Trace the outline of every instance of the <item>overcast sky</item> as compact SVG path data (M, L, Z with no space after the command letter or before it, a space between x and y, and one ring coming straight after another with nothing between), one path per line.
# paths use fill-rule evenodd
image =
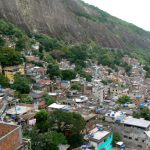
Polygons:
M150 31L150 0L83 0L87 3L94 5L107 12L114 16L115 16L126 21L134 24L146 30Z

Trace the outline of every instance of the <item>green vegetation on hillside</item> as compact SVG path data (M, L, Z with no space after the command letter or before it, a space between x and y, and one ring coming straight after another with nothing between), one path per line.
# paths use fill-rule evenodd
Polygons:
M2 36L6 36L10 38L10 41L11 39L14 43L15 41L16 46L16 50L22 51L23 50L24 50L30 46L31 44L30 38L28 36L26 32L18 28L14 25L9 22L5 21L1 19L0 20L0 35ZM5 44L2 40L1 38L0 40L0 48L2 44L2 46L6 46L3 44Z
M5 45L5 41L1 36L0 38L0 48L4 47Z
M17 65L22 63L23 61L22 55L17 51L15 49L9 48L0 48L0 65L1 63L2 67L9 66Z
M5 77L6 76L0 73L0 86L4 88L10 87L9 86L9 80Z
M59 143L60 144L68 144L73 148L80 146L82 146L81 145L83 141L83 136L81 135L81 131L85 128L85 124L86 124L84 120L81 116L80 114L72 112L55 111L50 114L52 115L49 115L47 111L43 110L40 110L36 115L36 126L31 130L33 131L26 131L25 134L27 137L28 135L30 139L31 137L31 146L33 150L40 150L42 149L47 150L51 149L54 150L58 150Z
M43 96L44 101L45 101L48 106L54 103L55 101L53 97L49 95L47 94L49 93L45 93Z
M146 65L145 67L144 65L144 69L146 70L146 77L149 78L150 78L150 66Z
M57 61L61 61L62 57L67 59L71 61L69 62L76 64L76 68L75 70L80 76L86 78L89 82L91 79L91 75L87 74L83 69L87 66L87 62L89 59L100 64L105 65L117 71L118 70L117 66L119 66L124 67L127 73L130 74L131 66L127 65L127 64L122 62L122 57L126 54L127 54L132 57L138 58L140 61L148 66L150 63L150 53L147 49L146 54L143 49L135 48L135 46L131 52L127 50L108 48L104 48L96 44L95 42L91 41L90 43L86 44L78 44L72 45L61 40L47 36L43 34L35 34L29 33L33 36L28 36L28 34L23 31L19 29L15 26L3 20L0 20L0 34L5 36L8 36L12 38L16 44L16 50L19 51L26 50L26 48L31 46L31 42L32 43L36 41L40 43L40 48L39 52L35 52L39 55L40 59L44 59L48 64L49 62L48 72L51 78L55 76L59 77L63 77L63 79L67 79L67 77L61 76L67 72L65 71L61 72L58 68ZM1 48L0 51L0 63L5 66L8 65L14 65L22 62L22 59L20 54L14 50L13 50ZM110 16L104 12L98 12L101 13L104 18ZM4 47L5 43L1 37L1 46ZM147 69L147 77L149 76L149 72ZM139 33L143 32L139 29L141 31L135 30ZM73 78L74 76L70 78L68 78L69 79ZM11 55L9 55L11 50ZM6 59L6 57L8 58L10 59ZM116 21L118 21L117 18ZM98 11L100 10L95 10ZM35 38L30 38L33 37Z
M31 88L30 87L31 82L30 81L27 77L19 75L16 75L15 78L15 80L12 86L12 88L16 90L18 92L20 93L18 94L28 94L29 93Z

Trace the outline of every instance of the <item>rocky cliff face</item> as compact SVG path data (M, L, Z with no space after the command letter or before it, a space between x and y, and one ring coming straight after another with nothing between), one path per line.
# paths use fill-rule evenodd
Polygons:
M87 42L91 40L95 41L101 45L105 47L120 48L124 48L128 46L126 45L133 44L142 48L150 48L150 33L147 33L138 28L136 28L145 34L141 34L133 30L130 26L133 27L132 25L128 25L111 16L104 12L93 7L89 6L85 4L79 0L0 0L0 17L10 21L15 24L27 30L44 33L53 36L63 39L70 42Z

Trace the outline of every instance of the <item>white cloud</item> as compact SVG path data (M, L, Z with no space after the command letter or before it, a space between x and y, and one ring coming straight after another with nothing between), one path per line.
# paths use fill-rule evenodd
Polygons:
M112 15L129 22L134 24L146 30L149 30L150 32L150 0L83 0L86 2L90 4L94 5L107 12L111 14Z

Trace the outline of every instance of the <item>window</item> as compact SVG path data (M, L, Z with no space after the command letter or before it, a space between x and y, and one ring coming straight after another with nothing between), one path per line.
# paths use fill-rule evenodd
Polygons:
M132 137L129 137L129 139L132 139Z
M128 138L125 134L124 137L124 138Z
M137 140L139 139L135 138L136 141L139 141Z
M142 145L138 145L136 146L142 148Z

